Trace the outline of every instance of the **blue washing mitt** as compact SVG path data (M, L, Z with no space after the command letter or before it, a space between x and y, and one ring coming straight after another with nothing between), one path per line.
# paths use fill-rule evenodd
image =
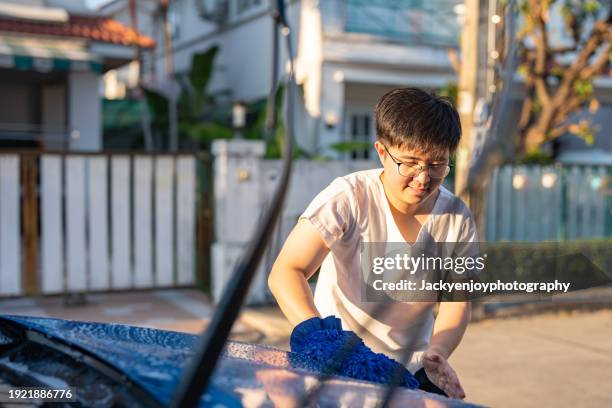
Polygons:
M399 370L402 374L399 385L405 387L414 389L418 387L419 383L414 376L399 363L383 354L372 352L354 332L342 330L341 321L332 315L323 319L317 317L309 319L297 325L292 332L290 340L291 352L302 354L309 365L308 368L327 373L341 375L357 379L386 384L390 384L395 370Z

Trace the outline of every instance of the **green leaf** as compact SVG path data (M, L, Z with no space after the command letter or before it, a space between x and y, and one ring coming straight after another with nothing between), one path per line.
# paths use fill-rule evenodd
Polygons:
M219 47L213 46L203 53L194 54L192 58L191 72L189 74L191 84L196 92L204 92L212 75L214 62L216 56L219 50Z
M565 4L561 7L560 11L560 15L561 13L562 17L567 18L572 16L572 8L567 4Z
M181 120L193 121L197 121L200 117L203 112L205 105L206 100L206 96L202 93L198 93L182 92L179 98L178 102L179 116Z
M159 92L148 89L144 89L145 98L151 117L151 126L154 131L165 133L168 129L169 123L169 102L168 98Z
M539 100L534 98L531 109L533 114L537 115L538 114L542 111L542 106Z
M597 1L593 0L588 0L582 5L582 9L586 14L590 14L594 17L596 17L598 12L601 8L601 4Z
M253 102L247 103L246 110L246 122L244 132L243 132L246 139L250 139L261 140L262 138L263 130L265 122L265 115L266 99L260 99Z
M440 96L445 97L451 99L454 105L456 105L456 101L458 100L458 87L457 83L453 83L449 82L447 85L439 89L438 94Z
M565 69L558 64L555 64L550 70L550 74L555 77L559 79L559 80L562 79L565 73Z
M345 141L330 145L330 149L331 148L336 151L342 153L349 153L361 151L368 150L372 148L372 144L370 142L360 141Z
M169 110L169 101L167 97L162 94L156 91L149 89L144 89L144 93L147 103L152 114L156 118L167 118Z
M225 125L211 122L201 123L183 123L185 122L179 124L179 130L190 138L197 141L201 142L219 139L229 139L233 137L233 130Z
M574 89L577 95L583 98L588 98L593 92L593 85L591 80L577 80L574 85Z
M529 14L531 10L529 3L527 1L523 1L518 3L519 9L523 14Z
M549 165L554 163L554 158L548 153L544 152L538 149L527 153L524 157L517 159L516 164L526 164Z

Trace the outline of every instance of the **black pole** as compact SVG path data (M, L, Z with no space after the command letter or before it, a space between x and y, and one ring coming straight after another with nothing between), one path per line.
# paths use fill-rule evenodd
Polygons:
M271 79L267 103L267 107L264 138L267 142L271 140L278 121L276 106L276 101L277 86L279 74L279 32L281 27L289 29L285 17L284 1L278 0L273 5L271 12L273 21Z
M278 37L279 33L279 25L275 19L273 23L273 33L272 44L273 44L272 53L271 80L267 102L266 122L265 123L264 138L267 144L273 139L273 133L277 123L276 96L277 91L278 73L279 45Z

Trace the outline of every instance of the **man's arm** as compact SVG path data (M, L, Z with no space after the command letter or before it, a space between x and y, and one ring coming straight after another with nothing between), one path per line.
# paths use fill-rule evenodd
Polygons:
M423 365L428 378L451 398L465 398L465 393L455 372L447 360L458 345L462 338L470 318L471 310L471 302L441 302L434 326L433 335L430 342L430 345L423 357Z
M284 314L293 326L313 317L321 317L314 304L313 294L307 281L316 271L322 263L329 250L316 228L307 219L300 219L286 240L273 266L268 279L268 285Z
M471 304L468 300L464 302L441 302L435 322L432 336L429 347L429 351L435 351L442 355L447 360L460 342L464 334L470 319L471 313Z

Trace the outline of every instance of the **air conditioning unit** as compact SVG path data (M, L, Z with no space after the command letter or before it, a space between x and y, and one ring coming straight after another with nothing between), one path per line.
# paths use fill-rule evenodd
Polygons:
M206 20L211 21L217 24L221 24L228 20L229 12L229 0L195 0L196 7L199 15L202 19Z

